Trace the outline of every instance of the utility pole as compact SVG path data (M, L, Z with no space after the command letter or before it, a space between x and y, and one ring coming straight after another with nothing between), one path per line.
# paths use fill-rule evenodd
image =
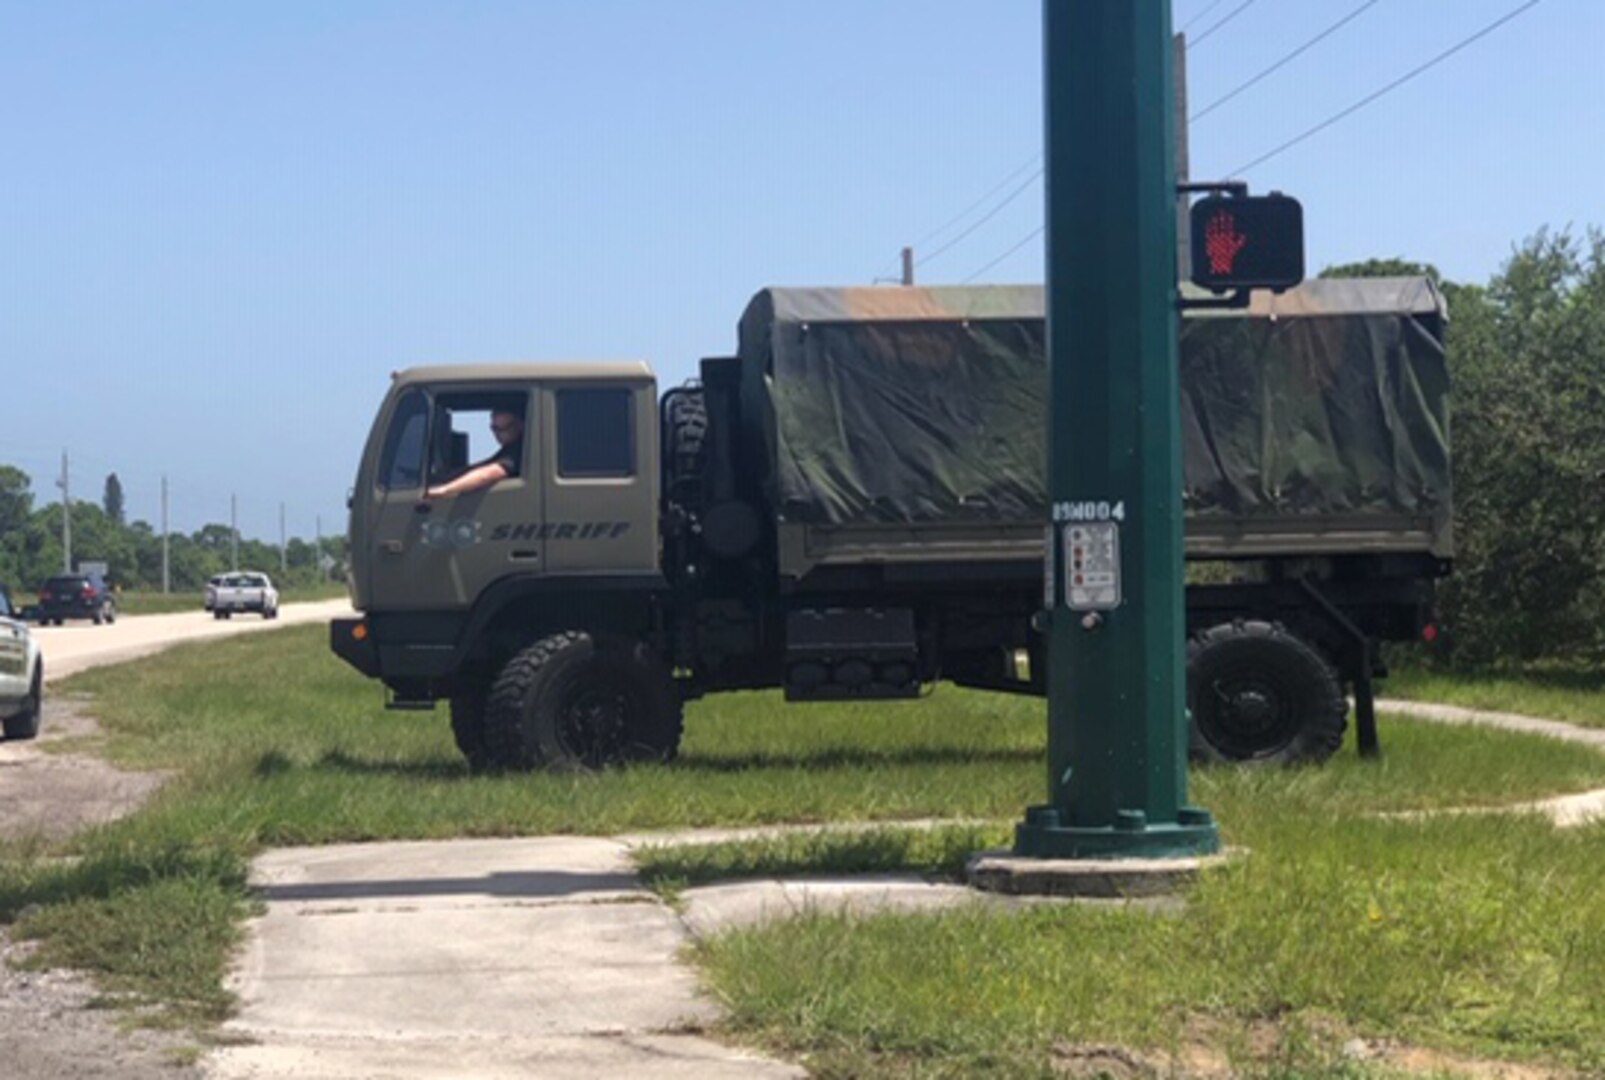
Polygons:
M163 474L161 480L161 522L162 544L162 592L167 595L170 591L170 563L169 506L168 483L167 476Z
M914 249L910 246L906 246L901 249L901 258L902 268L901 285L907 287L914 286Z
M315 519L315 562L320 582L328 577L324 570L324 554L322 544L321 514L316 514Z
M1178 291L1170 4L1119 0L1044 0L1047 209L1047 317L1050 397L1048 590L1049 804L1030 808L1016 830L1016 855L1061 858L1199 855L1219 849L1218 831L1207 811L1186 804L1181 469L1177 340Z
M64 448L62 456L61 476L57 486L61 487L63 516L62 526L63 570L64 574L72 574L72 557L70 516L70 477L68 451Z
M239 570L238 553L239 534L237 524L237 497L231 493L231 569L236 572Z
M282 501L279 508L281 576L287 574L287 548L285 518L285 505Z

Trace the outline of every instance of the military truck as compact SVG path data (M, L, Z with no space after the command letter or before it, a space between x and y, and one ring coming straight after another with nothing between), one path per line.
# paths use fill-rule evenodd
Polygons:
M351 588L360 617L332 625L333 651L388 687L394 708L430 708L447 699L457 744L475 767L578 768L673 757L682 736L682 704L710 692L775 687L796 702L912 698L937 680L999 692L1043 693L1047 389L1043 292L1039 287L916 288L764 289L740 318L736 355L702 360L699 381L658 394L652 369L639 362L420 367L396 374L367 441L350 508ZM1181 327L1189 686L1193 753L1214 760L1291 762L1323 759L1342 743L1352 689L1368 739L1372 679L1383 674L1375 643L1431 635L1433 581L1449 571L1452 547L1443 299L1428 280L1314 281L1241 310L1188 314ZM484 420L505 412L525 421L518 474L471 493L432 499L427 489L464 472Z

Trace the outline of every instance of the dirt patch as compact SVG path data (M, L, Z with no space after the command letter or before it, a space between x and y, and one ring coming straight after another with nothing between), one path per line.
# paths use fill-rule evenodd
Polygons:
M189 1064L198 1050L194 1040L179 1032L119 1029L117 1013L95 1007L98 992L86 975L60 970L33 972L16 967L31 952L28 943L16 943L0 928L0 1057L7 1080L64 1080L82 1078L105 1078L119 1080L190 1080L202 1074Z
M97 1006L99 993L89 976L65 970L31 971L19 966L33 950L29 943L16 941L0 926L0 1069L8 1080L65 1080L69 1078L116 1078L120 1080L183 1080L202 1075L188 1064L198 1051L193 1038L179 1032L122 1029L123 1014ZM40 737L28 742L0 741L0 819L8 839L39 835L54 839L127 815L140 806L165 780L164 774L123 772L87 753L99 730L83 699L47 693ZM53 742L66 748L51 753Z
M1380 1065L1406 1076L1435 1077L1449 1075L1474 1080L1581 1080L1578 1073L1553 1067L1489 1060L1416 1046L1392 1039L1367 1040L1351 1036L1338 1021L1324 1017L1303 1017L1298 1022L1259 1020L1246 1022L1194 1017L1187 1024L1178 1047L1170 1052L1101 1045L1061 1044L1052 1049L1053 1074L1068 1080L1230 1080L1243 1075L1274 1075L1298 1064L1328 1066L1341 1062Z
M9 839L38 835L60 840L84 828L126 816L143 803L167 778L162 772L125 772L76 748L52 753L51 744L88 744L100 731L86 708L86 699L47 693L39 738L29 741L0 740L0 820Z

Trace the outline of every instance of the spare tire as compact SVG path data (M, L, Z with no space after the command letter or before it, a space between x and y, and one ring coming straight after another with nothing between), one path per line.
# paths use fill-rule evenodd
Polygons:
M1213 627L1194 636L1188 644L1187 697L1192 721L1190 747L1193 760L1291 765L1324 761L1342 745L1349 708L1336 670L1318 650L1280 625L1262 621L1242 621Z

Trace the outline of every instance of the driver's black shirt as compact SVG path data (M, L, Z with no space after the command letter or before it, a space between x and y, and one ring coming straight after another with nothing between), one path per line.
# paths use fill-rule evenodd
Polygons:
M521 438L513 442L499 448L498 452L481 464L485 465L494 464L501 465L510 479L521 475L521 468L524 451L523 439Z

